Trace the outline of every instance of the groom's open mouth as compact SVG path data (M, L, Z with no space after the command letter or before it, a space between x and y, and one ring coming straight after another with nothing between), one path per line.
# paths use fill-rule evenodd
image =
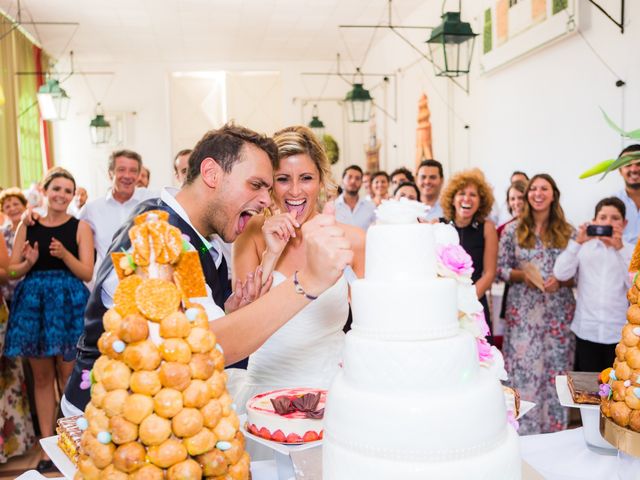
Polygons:
M258 210L249 209L242 211L239 217L237 233L239 235L243 232L251 218L253 216L260 212L256 211Z
M296 219L301 219L307 204L306 199L301 199L299 200L285 200L284 203L286 208L288 212L296 214Z

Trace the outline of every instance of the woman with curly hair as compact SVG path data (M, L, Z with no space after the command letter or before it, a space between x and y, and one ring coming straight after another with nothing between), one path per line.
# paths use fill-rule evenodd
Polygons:
M553 275L553 268L557 258L574 235L574 228L566 221L560 202L560 192L553 178L547 174L538 174L531 179L526 188L524 208L518 221L507 225L500 239L498 274L502 280L511 283L505 314L505 330L503 350L506 368L513 386L520 390L522 398L536 402L538 406L520 421L520 434L546 433L566 429L568 421L568 410L559 404L555 388L555 376L571 369L574 356L575 338L570 328L575 308L575 301L571 288L573 281L560 282ZM542 279L535 282L536 270L540 273Z
M460 237L460 244L472 258L474 270L471 278L475 284L478 297L484 308L485 316L488 324L491 328L490 314L486 294L495 278L497 262L498 240L495 224L487 218L491 211L494 200L491 187L487 183L483 174L478 168L457 173L451 178L442 193L440 202L445 216L439 221L449 223L455 227Z

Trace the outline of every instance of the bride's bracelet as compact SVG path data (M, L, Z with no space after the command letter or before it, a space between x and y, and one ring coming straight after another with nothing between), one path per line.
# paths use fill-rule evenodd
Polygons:
M305 292L305 291L299 282L298 277L298 271L296 271L295 270L293 279L296 293L303 295L304 295L304 297L310 300L315 300L319 297L311 295Z

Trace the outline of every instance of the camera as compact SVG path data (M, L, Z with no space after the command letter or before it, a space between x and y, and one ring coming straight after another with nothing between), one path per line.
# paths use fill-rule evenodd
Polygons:
M611 237L613 233L613 227L610 225L588 225L586 230L587 236L600 236Z

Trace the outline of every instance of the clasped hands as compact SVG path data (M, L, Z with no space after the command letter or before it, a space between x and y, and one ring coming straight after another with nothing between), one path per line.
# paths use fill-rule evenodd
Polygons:
M22 251L22 257L27 262L30 267L36 263L39 257L39 247L37 241L32 245L27 241L24 245ZM69 253L62 243L54 237L52 237L49 247L49 251L51 255L64 261L65 258Z

